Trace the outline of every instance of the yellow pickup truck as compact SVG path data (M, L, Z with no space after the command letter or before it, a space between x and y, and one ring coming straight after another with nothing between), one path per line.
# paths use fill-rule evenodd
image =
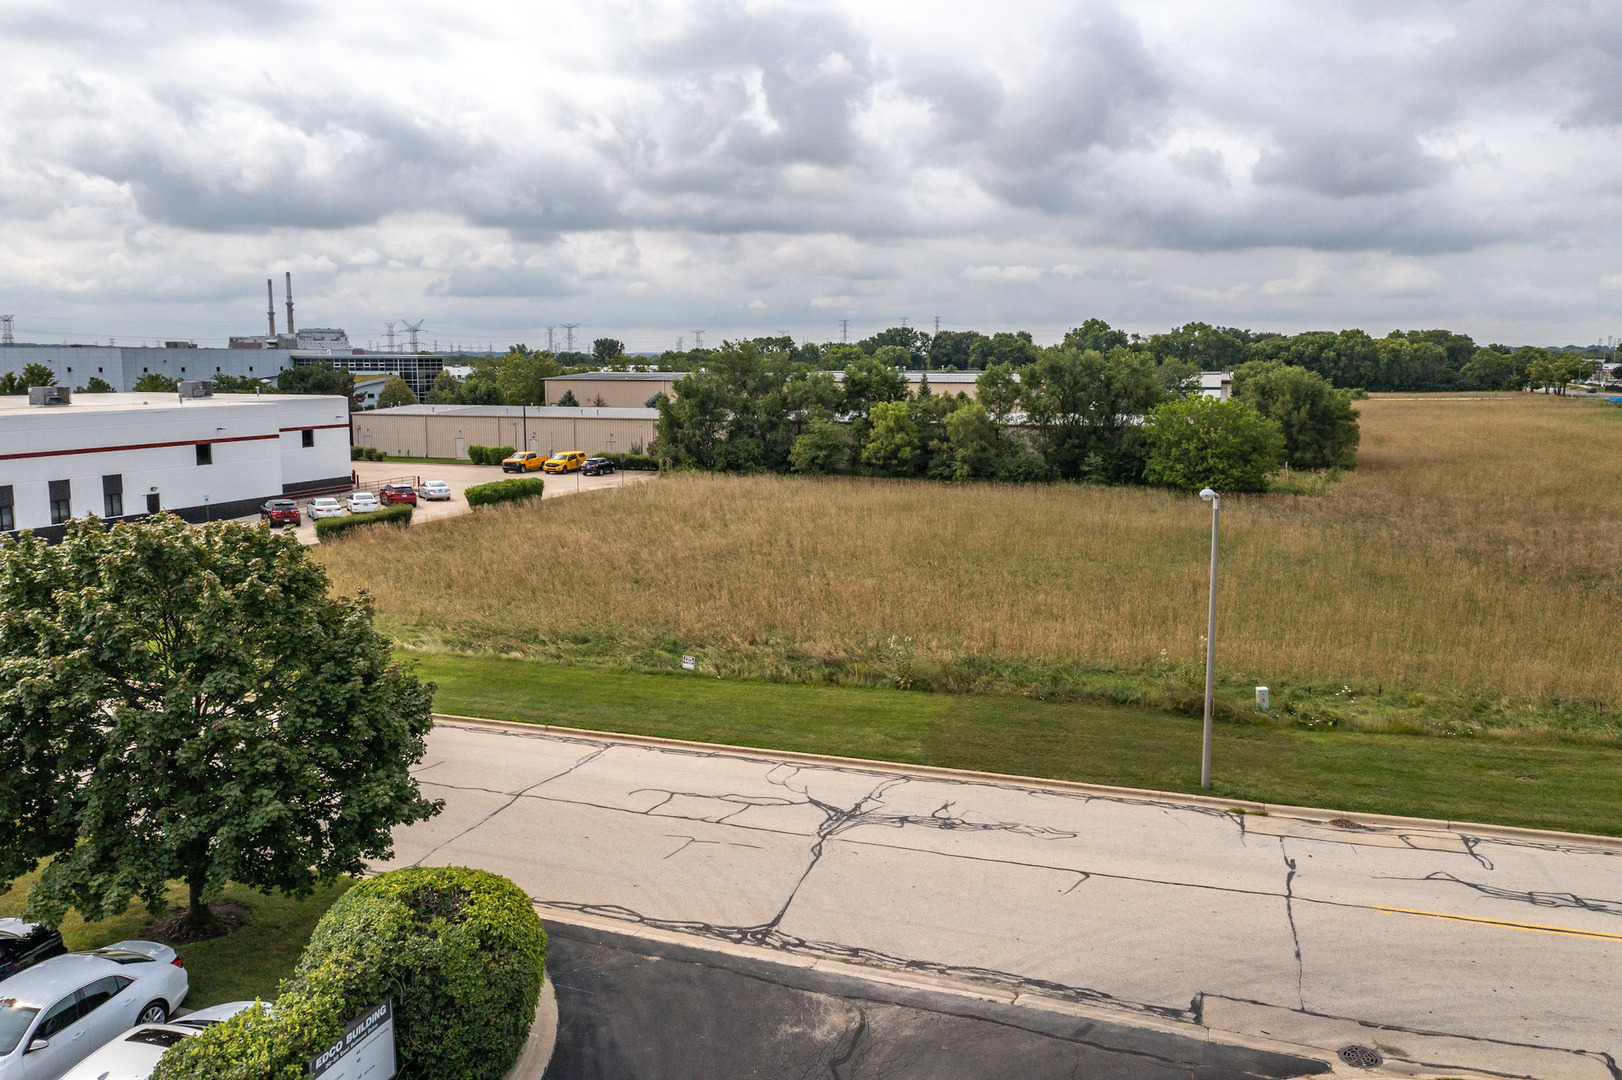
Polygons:
M563 473L579 470L589 456L585 452L577 451L556 452L544 461L543 470L548 473Z
M501 466L504 472L521 472L534 471L542 468L545 460L542 455L532 451L520 451L504 459Z

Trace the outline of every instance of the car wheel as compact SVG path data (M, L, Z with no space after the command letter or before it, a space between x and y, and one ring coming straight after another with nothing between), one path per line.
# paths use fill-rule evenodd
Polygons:
M161 1000L155 1000L145 1005L138 1014L136 1023L139 1025L164 1023L168 1019L169 1010L165 1002Z

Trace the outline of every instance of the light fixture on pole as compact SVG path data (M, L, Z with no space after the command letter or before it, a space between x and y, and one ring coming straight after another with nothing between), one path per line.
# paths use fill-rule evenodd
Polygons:
M1208 790L1211 785L1211 764L1214 692L1214 646L1216 627L1217 566L1220 495L1209 486L1198 492L1201 498L1211 503L1212 511L1208 613L1208 626L1206 638L1206 665L1201 777L1201 789Z

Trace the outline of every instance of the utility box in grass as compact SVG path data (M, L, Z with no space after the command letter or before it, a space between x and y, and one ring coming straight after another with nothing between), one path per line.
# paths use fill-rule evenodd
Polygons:
M1255 690L1256 704L1259 710L1264 711L1268 711L1270 707L1269 690L1267 686L1257 686Z

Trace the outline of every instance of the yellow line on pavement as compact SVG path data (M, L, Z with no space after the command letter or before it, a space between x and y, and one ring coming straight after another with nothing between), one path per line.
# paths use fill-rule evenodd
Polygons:
M1447 920L1460 921L1537 932L1602 940L1622 942L1622 934L1603 932L1492 919L1456 914L1375 906L1375 910L1393 913Z

